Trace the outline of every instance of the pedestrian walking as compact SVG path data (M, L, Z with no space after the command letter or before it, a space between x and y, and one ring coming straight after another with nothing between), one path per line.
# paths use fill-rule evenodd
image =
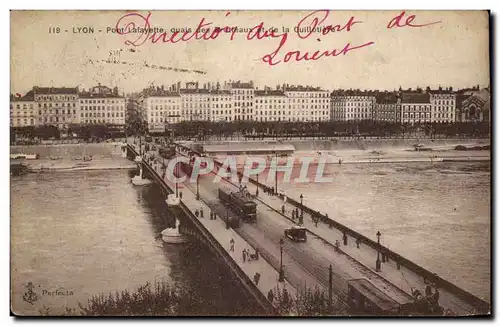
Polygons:
M281 210L282 210L282 214L285 214L285 207L286 206L282 205Z
M361 241L359 237L356 239L356 244L357 248L360 248L360 245Z
M273 289L270 289L267 296L268 300L272 303L274 299L274 294L272 290Z
M200 218L203 218L204 217L203 208L200 208Z
M235 242L233 238L231 238L230 243L230 251L233 252L234 252L234 246Z
M344 245L347 245L348 241L348 238L346 233L344 231L343 235L343 239Z
M246 249L243 249L242 253L242 257L244 264L246 261L247 256Z
M254 275L254 281L256 285L258 285L260 278L261 274L260 276L260 273L256 272Z
M195 215L197 219L199 216L199 212L197 208L195 211Z

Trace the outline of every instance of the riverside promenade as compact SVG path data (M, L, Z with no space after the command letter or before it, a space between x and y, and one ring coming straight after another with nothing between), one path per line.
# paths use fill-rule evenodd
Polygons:
M232 228L227 228L224 220L217 216L215 220L210 219L210 215L211 207L202 200L196 200L196 194L187 187L184 186L179 190L182 195L181 201L186 205L194 216L196 211L200 212L203 211L203 217L199 214L199 221L214 237L238 266L266 298L271 290L275 299L270 303L276 308L278 308L278 303L277 296L281 296L285 288L288 293L291 301L295 298L297 291L288 281L282 282L278 282L278 271L268 262L261 256L256 260L249 261L248 258L244 263L242 253L244 249L253 254L257 248L253 247L236 233ZM162 167L163 159L159 156L157 151L149 151L144 156L145 159L160 177L163 173ZM175 185L164 176L163 180L171 189L175 189ZM138 151L138 145L130 144ZM257 272L260 275L258 281L255 278ZM234 246L231 246L231 240L234 240Z

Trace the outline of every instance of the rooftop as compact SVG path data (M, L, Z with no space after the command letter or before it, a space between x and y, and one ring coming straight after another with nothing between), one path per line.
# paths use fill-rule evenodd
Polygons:
M319 87L306 86L298 85L286 85L285 87L285 91L295 92L296 91L325 91Z
M180 89L180 94L201 94L206 95L210 94L210 90L208 89L198 88L194 89L190 89L184 88L186 89Z
M331 96L376 96L378 93L378 91L364 90L355 90L349 89L351 90L336 90L331 93Z
M70 87L72 88L64 87L41 87L35 86L33 89L34 93L37 94L78 94L78 88L76 87Z
M285 96L285 94L283 91L279 90L256 90L254 94L256 97L259 96Z
M10 95L10 100L13 101L34 101L34 95L33 90L30 90L28 93L23 96L20 97L13 94Z
M232 88L245 89L253 89L254 87L253 83L252 81L248 82L244 82L236 81L237 82L232 82L231 85Z
M79 94L79 97L82 98L86 99L89 98L124 98L124 97L111 93L97 93L83 92Z
M405 92L401 93L402 103L429 103L430 105L430 97L429 93L411 92Z
M398 96L396 93L392 92L384 92L376 95L376 103L381 104L396 104L398 100Z

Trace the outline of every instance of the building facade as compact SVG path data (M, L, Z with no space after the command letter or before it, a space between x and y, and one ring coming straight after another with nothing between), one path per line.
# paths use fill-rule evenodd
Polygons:
M36 103L34 99L33 91L29 91L26 95L22 96L19 93L15 96L11 94L10 101L10 126L15 127L36 126L38 123L38 111L36 108Z
M488 89L478 90L480 89L464 93L457 96L457 109L456 118L457 122L476 122L491 121L491 102L490 93Z
M333 121L350 121L371 120L372 118L374 106L376 102L376 93L370 91L348 90L338 90L331 93L331 116Z
M396 92L384 92L377 94L372 117L374 121L382 122L395 123L399 123L401 120L401 100Z
M254 120L261 122L274 121L290 121L291 115L290 113L291 111L288 105L288 99L285 94L282 90L272 90L267 88L264 90L256 90L254 100L254 111L255 116Z
M211 121L211 106L210 102L211 96L209 88L198 88L198 82L190 82L186 84L186 88L180 89L181 105L181 120L186 121Z
M215 90L211 90L209 104L210 102L210 113L211 121L221 121L228 122L233 121L233 95L230 90L222 90L217 86Z
M291 86L287 84L281 87L288 100L288 106L289 112L287 115L287 121L330 121L331 117L331 100L329 92L316 87L306 86Z
M421 124L428 123L432 122L432 112L431 107L430 97L429 93L417 92L409 92L402 92L400 96L401 96L401 122L409 124Z
M80 113L78 88L54 87L34 87L33 90L34 100L36 103L36 108L38 111L38 125L53 125L61 129L67 128L71 124L76 124L80 123Z
M233 120L253 120L254 116L254 94L255 90L254 88L253 81L247 82L243 82L237 81L235 82L230 82L230 91L233 97Z
M431 107L432 112L431 117L431 122L444 123L452 123L456 121L456 95L451 88L443 90L441 87L437 90L429 90Z

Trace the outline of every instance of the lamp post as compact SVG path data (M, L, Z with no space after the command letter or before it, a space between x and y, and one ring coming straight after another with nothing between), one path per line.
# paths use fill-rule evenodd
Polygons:
M177 180L178 176L178 164L176 164L175 167L175 177L176 181L175 184L175 188L176 198L178 198L178 178Z
M304 199L303 194L300 195L301 205L301 217L303 217L303 197Z
M196 200L199 200L200 199L199 190L199 176L197 176L196 184L197 186Z
M259 175L257 172L256 177L256 196L260 195L259 194Z
M277 168L278 160L277 151L275 151L276 166L275 171L275 193L277 196L278 192L278 173Z
M283 248L284 242L282 238L281 238L279 242L280 246L280 262L279 277L278 281L280 282L284 282L284 278L283 261Z
M381 271L380 251L380 238L381 234L379 230L376 235L377 237L378 245L377 254L376 267L376 271L379 272Z

